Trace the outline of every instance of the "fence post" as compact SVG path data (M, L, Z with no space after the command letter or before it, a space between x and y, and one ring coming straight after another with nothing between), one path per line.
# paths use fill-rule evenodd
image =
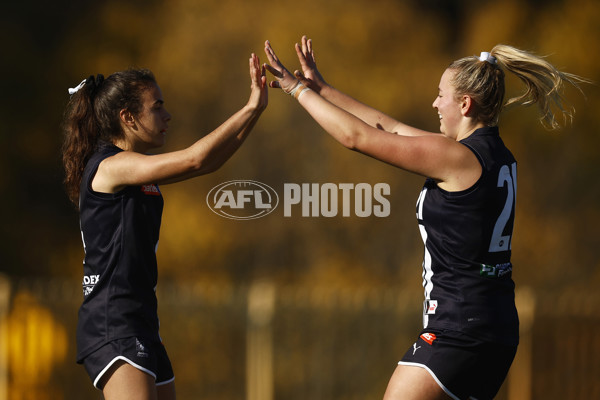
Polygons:
M9 375L8 366L8 331L7 327L11 293L11 287L9 279L4 275L0 273L0 400L8 400L8 394Z
M273 382L272 320L275 306L275 287L272 282L258 281L251 284L248 293L247 353L246 368L247 400L272 400L274 391Z
M533 291L527 287L516 290L515 299L516 305L519 313L520 327L520 341L517 353L508 375L508 400L532 400L532 383L533 375L532 366L532 357L533 347L532 329L535 313L536 300Z

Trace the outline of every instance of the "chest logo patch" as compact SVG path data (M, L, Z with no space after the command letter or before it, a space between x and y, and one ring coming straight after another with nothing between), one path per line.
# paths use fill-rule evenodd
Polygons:
M437 339L436 335L432 333L424 333L420 335L420 338L430 345Z
M431 315L436 313L436 311L438 307L438 301L436 300L426 300L425 303L425 314Z
M141 188L142 192L146 195L149 195L160 196L161 194L159 190L157 185L151 184L149 185L142 185Z

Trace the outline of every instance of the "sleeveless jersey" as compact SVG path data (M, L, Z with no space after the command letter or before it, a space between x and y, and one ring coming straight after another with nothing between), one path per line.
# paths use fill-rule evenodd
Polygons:
M482 167L482 174L478 181L469 189L457 192L449 192L439 188L433 179L427 179L418 199L416 212L420 231L425 247L423 266L423 284L425 295L423 319L424 328L456 330L475 336L481 339L511 345L518 344L518 319L514 299L514 284L512 280L511 247L517 184L516 161L501 139L497 127L485 127L477 130L467 138L459 141L476 155Z
M77 333L77 358L78 362L106 343L116 339L135 336L159 341L158 332L157 301L155 293L157 274L156 248L158 243L163 205L162 195L156 185L130 186L114 194L100 193L92 190L91 183L100 163L107 158L123 150L111 144L103 144L87 163L80 188L80 226L85 253L83 287L84 300L79 310Z

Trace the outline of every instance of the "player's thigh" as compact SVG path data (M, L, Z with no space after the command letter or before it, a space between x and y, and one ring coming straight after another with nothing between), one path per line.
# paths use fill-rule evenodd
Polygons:
M175 387L174 381L172 381L168 383L163 385L158 385L156 386L157 394L157 399L160 400L176 400L176 396Z
M106 400L157 400L157 392L154 377L147 373L142 371L123 361L117 361L106 375L106 381L103 387L103 394Z
M389 382L384 396L384 400L446 400L450 398L438 384L426 369L420 367L403 365L398 365Z

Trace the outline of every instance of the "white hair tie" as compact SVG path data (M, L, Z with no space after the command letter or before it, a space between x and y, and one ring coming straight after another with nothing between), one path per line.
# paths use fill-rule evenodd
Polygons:
M74 88L69 88L68 91L69 94L72 95L79 91L85 84L87 79L84 79L81 83Z
M481 61L486 61L490 63L491 64L497 64L497 59L488 52L481 52L479 59Z

